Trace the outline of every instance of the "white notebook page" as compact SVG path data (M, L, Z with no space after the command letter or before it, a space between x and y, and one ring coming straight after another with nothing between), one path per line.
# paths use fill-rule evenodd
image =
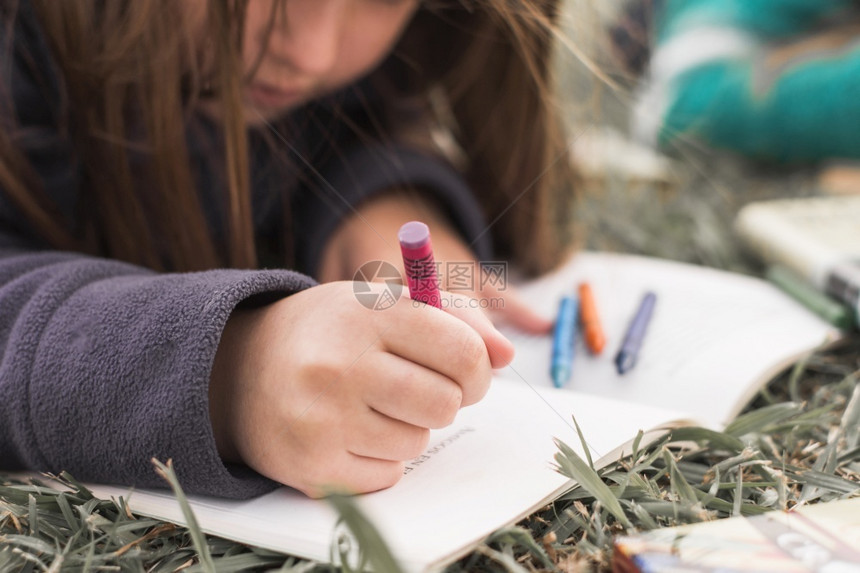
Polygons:
M573 293L581 280L591 283L608 341L601 356L589 356L579 339L571 380L567 389L687 412L693 418L719 428L733 419L764 383L799 356L839 336L838 331L766 281L732 273L668 261L625 255L582 253L560 271L521 289L522 294L544 315L552 318L562 293ZM548 363L552 342L546 337L533 337L507 330L518 351L512 366L501 371L502 377L525 380L534 386L551 386ZM657 303L636 366L624 376L617 374L613 361L630 321L647 290L657 293Z

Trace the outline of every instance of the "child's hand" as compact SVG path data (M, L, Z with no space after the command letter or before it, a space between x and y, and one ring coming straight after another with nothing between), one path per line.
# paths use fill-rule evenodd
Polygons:
M459 235L444 226L431 227L431 238L434 248L434 258L440 268L441 276L440 289L452 291L479 301L479 306L488 310L490 318L495 322L516 327L526 332L537 334L547 333L552 329L553 321L538 314L522 299L507 277L507 269L504 270L504 276L487 280L486 271L475 261L475 257L465 245ZM464 270L464 274L460 282L454 274L457 268ZM397 265L403 273L402 256Z
M356 271L365 263L376 260L386 261L398 268L403 276L403 265L396 233L402 224L411 220L421 220L430 226L435 261L441 267L441 290L452 290L477 300L480 307L488 309L494 320L537 334L549 332L552 327L552 321L539 315L526 304L503 276L501 282L484 280L483 271L475 260L475 256L432 206L421 202L416 197L399 194L389 194L372 200L361 206L357 215L347 219L331 239L324 253L319 273L320 282L352 279ZM467 274L462 277L466 286L455 284L449 271L455 268L463 269Z
M389 487L401 479L403 462L419 455L428 444L429 430L451 424L459 408L479 401L488 390L493 368L502 367L513 358L513 347L480 311L450 302L445 312L413 301L405 296L387 310L369 310L356 299L351 282L337 282L316 286L259 309L235 311L226 328L215 359L210 386L210 413L219 451L225 460L244 463L262 474L312 496L322 496L328 487L363 493ZM381 292L386 285L372 285Z

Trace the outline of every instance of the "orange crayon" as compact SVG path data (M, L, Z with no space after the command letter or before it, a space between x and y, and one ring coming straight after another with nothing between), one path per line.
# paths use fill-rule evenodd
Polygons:
M579 284L580 316L586 346L591 353L596 355L601 353L606 343L606 339L598 315L595 299L590 285L586 283Z

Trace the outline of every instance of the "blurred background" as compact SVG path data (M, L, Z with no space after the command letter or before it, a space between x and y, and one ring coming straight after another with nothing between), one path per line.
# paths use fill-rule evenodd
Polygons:
M810 149L769 150L765 139L751 152L743 129L788 129L780 124L772 128L765 122L752 124L742 102L733 104L740 111L718 109L720 98L750 97L749 108L767 115L766 121L796 117L792 106L810 107L801 97L809 95L819 78L834 77L833 65L810 69L808 62L829 64L828 58L838 60L846 77L855 77L843 62L854 57L853 40L835 47L797 49L774 68L772 49L791 47L828 29L827 23L843 16L853 2L832 2L834 11L819 15L830 0L734 0L689 0L685 3L654 0L565 0L556 62L561 105L568 124L571 152L585 180L581 188L581 203L574 218L588 248L646 254L750 273L761 272L756 259L746 252L731 227L738 209L748 202L780 197L859 193L852 157L830 157L824 146ZM655 45L665 53L677 47L670 44L685 32L681 24L696 20L693 32L701 38L697 46L682 46L683 58L698 50L706 52L732 44L713 35L709 46L708 33L716 28L755 42L750 54L702 55L709 73L715 73L714 61L719 65L720 78L682 76L693 88L674 77L657 86L664 91L687 89L680 97L716 98L695 100L700 111L717 115L714 139L721 145L711 145L707 124L701 121L660 146L635 138L630 125L637 122L636 114L654 114L654 122L671 120L658 117L661 107L646 104ZM785 77L801 87L800 97L779 83ZM724 119L734 113L747 123L733 126ZM676 30L675 37L659 30L654 18L663 18L662 27ZM783 28L775 32L768 28L776 19ZM828 101L834 115L840 102ZM763 108L762 100L772 107L783 104L784 109ZM801 68L813 78L796 77ZM762 88L757 82L762 76L769 82ZM854 118L842 115L841 121L851 122ZM731 136L739 141L733 150Z

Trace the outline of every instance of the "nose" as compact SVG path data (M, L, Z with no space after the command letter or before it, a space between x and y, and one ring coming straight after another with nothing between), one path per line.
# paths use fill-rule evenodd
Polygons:
M280 11L281 16L273 27L269 45L270 55L293 68L296 72L311 76L323 75L333 67L338 57L344 23L347 16L347 0L288 0Z

